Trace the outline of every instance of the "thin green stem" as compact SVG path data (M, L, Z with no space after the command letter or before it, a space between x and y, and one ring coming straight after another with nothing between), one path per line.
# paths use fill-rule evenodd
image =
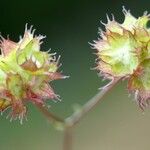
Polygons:
M64 137L63 146L63 150L72 150L72 146L73 144L72 145L73 137L73 132L72 134L73 130L72 132L73 128L71 127L66 127L64 130Z
M63 150L72 150L72 130L75 125L90 111L96 106L109 91L116 85L121 78L117 78L112 81L107 85L99 92L92 98L86 103L83 106L80 111L76 112L75 111L72 115L65 119L62 119L48 111L46 108L41 105L37 105L37 106L39 109L44 115L51 123L61 123L63 125L64 129L64 137Z
M83 106L80 111L76 112L75 112L69 117L65 119L65 122L71 126L73 126L77 124L86 114L96 106L109 91L117 84L120 79L121 78L117 79L119 78L115 79L106 86L98 93L92 98L84 105Z
M64 119L61 118L48 111L48 109L47 109L43 106L39 104L36 104L36 105L38 108L47 119L53 124L54 123L58 123L56 122L64 124Z

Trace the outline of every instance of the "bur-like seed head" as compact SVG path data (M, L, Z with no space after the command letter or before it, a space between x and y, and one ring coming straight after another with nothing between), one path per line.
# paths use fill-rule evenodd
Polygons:
M147 105L150 98L150 79L149 75L150 71L150 30L147 26L147 24L150 19L150 15L145 12L142 17L137 18L131 15L130 11L128 11L123 7L123 12L125 16L123 23L121 24L116 21L115 20L113 15L111 20L107 14L107 20L108 20L106 24L102 23L105 27L105 31L100 30L100 38L92 45L97 51L97 68L100 72L103 77L109 79L120 78L124 78L128 79L128 87L129 91L135 94L135 98L142 109Z
M21 122L26 115L26 102L29 101L39 104L44 105L47 99L57 99L58 97L54 92L49 83L54 80L66 78L62 74L58 72L59 63L59 59L60 58L56 59L55 55L44 51L40 51L40 46L44 37L45 37L41 35L37 36L33 35L35 30L32 30L32 26L29 30L26 25L25 31L23 36L17 43L5 38L1 37L0 50L1 48L0 63L0 111L2 112L6 110L7 108L11 107L12 110L10 114L11 119L15 119L19 118Z

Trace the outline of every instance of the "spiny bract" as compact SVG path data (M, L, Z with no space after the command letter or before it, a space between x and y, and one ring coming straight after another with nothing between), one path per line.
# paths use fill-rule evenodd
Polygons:
M115 78L124 78L129 79L128 86L129 91L135 94L135 98L142 109L147 105L150 98L150 79L149 75L150 71L150 30L147 26L147 24L150 19L150 14L148 14L145 11L142 17L136 18L131 15L130 11L127 11L123 6L123 12L125 16L124 22L121 24L115 21L113 14L111 21L107 14L107 20L108 20L107 24L102 23L105 27L105 31L100 30L100 38L93 44L93 48L97 50L97 67L96 67L104 78L113 80Z
M49 54L48 52L40 51L40 46L42 42L41 40L46 37L41 35L37 36L34 36L34 30L32 30L32 25L29 30L26 25L25 31L23 36L18 43L12 41L8 39L6 39L1 36L1 40L0 47L1 51L0 60L0 111L2 112L6 110L7 108L11 107L13 111L8 115L11 116L11 120L19 118L21 122L26 115L26 108L25 103L28 101L38 104L44 105L46 99L57 99L58 97L54 92L49 83L54 80L65 78L65 76L61 75L57 70L59 66L59 59L60 58L56 59L55 54Z

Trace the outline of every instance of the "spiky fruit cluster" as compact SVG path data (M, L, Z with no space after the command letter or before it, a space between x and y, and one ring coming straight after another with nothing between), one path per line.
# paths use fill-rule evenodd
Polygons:
M107 15L107 20L108 20L107 24L102 23L105 27L105 31L100 30L100 37L93 45L96 50L97 48L97 55L98 59L96 68L99 70L103 77L108 79L121 78L128 78L128 90L135 94L135 98L139 105L142 109L147 105L150 98L150 30L147 26L147 24L150 19L150 15L145 12L142 17L136 18L131 15L130 11L128 11L123 8L123 12L125 16L124 22L121 24L116 21L115 20L113 15L111 21Z
M10 114L11 119L15 119L19 118L21 122L24 117L25 117L26 113L26 107L25 103L28 101L38 104L45 105L45 100L50 99L57 99L58 97L54 92L49 83L54 80L65 78L65 76L61 75L57 70L59 66L59 59L56 59L55 54L49 54L48 52L40 51L40 46L42 42L41 40L46 37L41 35L37 36L34 36L34 30L32 30L32 25L29 30L26 25L25 31L23 36L18 43L12 41L8 39L1 37L0 50L1 48L0 63L0 111L2 112L6 110L7 108L11 107L12 110Z

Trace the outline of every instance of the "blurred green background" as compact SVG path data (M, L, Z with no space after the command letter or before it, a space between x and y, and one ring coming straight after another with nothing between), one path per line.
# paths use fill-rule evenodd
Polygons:
M37 34L48 35L41 48L45 50L52 48L52 52L56 52L62 56L61 61L63 65L60 69L65 74L70 76L70 78L62 81L55 81L52 85L57 93L61 96L62 101L56 103L52 101L48 102L51 106L50 110L62 117L69 116L73 111L73 104L83 104L94 95L98 92L98 88L105 84L98 76L96 71L90 69L95 66L95 55L93 54L95 51L91 49L88 43L98 38L98 27L104 28L100 23L100 19L106 22L106 12L110 15L113 13L117 21L122 22L124 18L122 11L123 4L128 9L130 9L133 15L137 17L143 14L145 10L149 11L150 3L148 0L144 0L138 1L134 0L130 1L116 0L108 1L110 0L91 0L93 1L79 0L74 1L72 0L27 0L22 1L12 0L3 0L0 4L0 30L3 36L5 37L9 34L10 39L18 40L19 35L23 35L25 23L32 25L32 23L37 30ZM148 108L143 114L129 95L126 88L126 82L122 82L109 93L100 104L83 119L77 126L74 131L74 150L149 150L150 146L149 142L150 136L150 112ZM62 145L63 133L55 130L35 107L31 104L28 105L28 121L22 125L17 121L9 122L9 120L5 119L6 114L0 117L0 150L61 150Z

